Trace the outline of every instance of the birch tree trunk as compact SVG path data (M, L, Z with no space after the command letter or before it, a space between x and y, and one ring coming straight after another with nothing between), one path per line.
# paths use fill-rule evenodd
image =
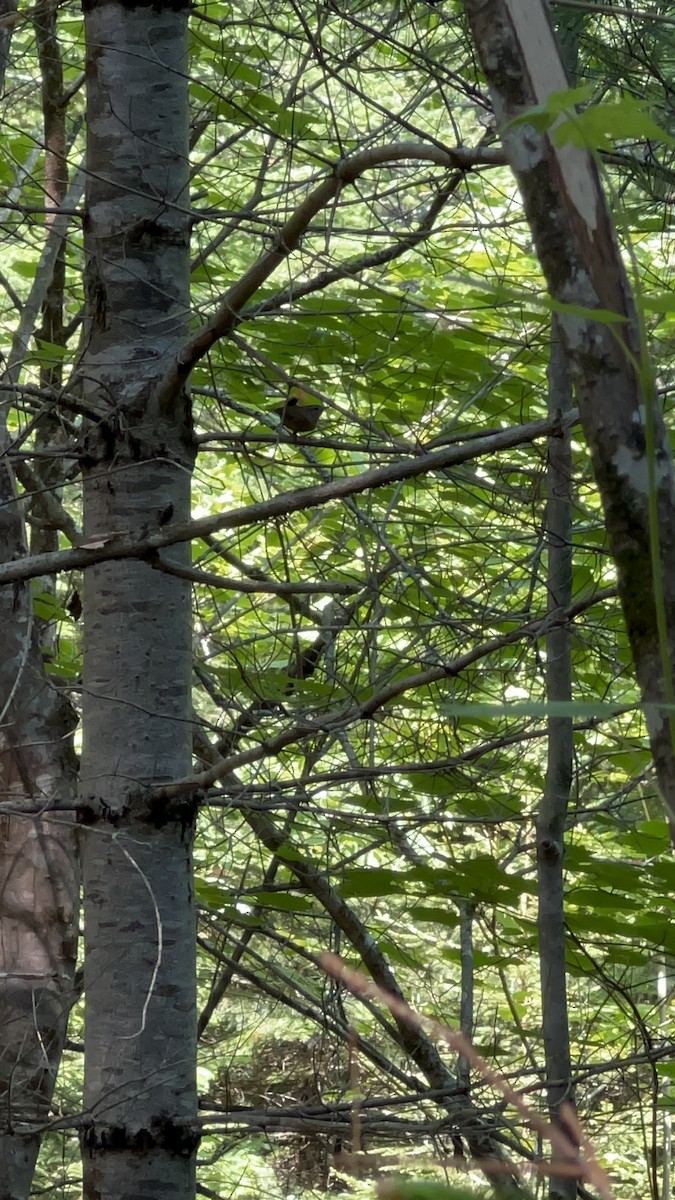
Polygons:
M556 147L550 137L519 117L531 106L544 104L550 94L568 87L548 12L540 0L465 0L465 7L490 90L506 153L520 186L530 227L551 295L569 308L560 313L560 328L574 380L581 417L603 505L610 546L617 568L619 592L647 721L651 748L672 831L675 827L675 692L671 667L675 657L675 477L667 433L643 361L640 332L631 291L592 153L569 144ZM593 310L617 315L620 321L593 319Z
M191 860L194 817L191 802L153 804L152 786L189 773L191 763L191 638L189 585L140 561L123 560L96 565L85 573L82 805L86 1000L85 1103L90 1122L83 1139L84 1197L105 1200L170 1195L178 1200L194 1194L196 1092L195 931ZM186 6L170 2L138 7L96 0L86 6L88 165L86 205L86 352L81 373L86 404L101 416L89 426L84 451L84 537L90 544L188 519L193 450L186 395L159 413L153 398L155 384L186 338L189 303L189 236ZM188 563L189 547L179 545L166 555L168 562Z

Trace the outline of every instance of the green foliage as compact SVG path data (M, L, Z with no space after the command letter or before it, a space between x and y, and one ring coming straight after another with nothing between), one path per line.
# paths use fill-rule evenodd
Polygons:
M438 1182L412 1181L404 1180L398 1181L390 1180L380 1184L378 1190L379 1200L474 1200L478 1193L471 1189L453 1186Z
M648 1194L642 1132L668 1097L656 1087L649 1056L659 1047L659 1079L670 1079L671 1018L659 998L658 971L670 995L674 946L670 912L675 873L618 603L596 595L615 581L586 449L573 431L573 596L580 604L572 628L572 701L551 700L546 693L546 440L471 456L475 439L546 417L550 311L512 180L503 166L460 172L404 159L366 172L313 221L298 247L244 308L232 338L216 343L191 375L196 433L195 518L225 512L419 457L452 443L467 447L464 460L326 504L255 520L193 542L194 579L196 772L223 756L228 768L197 793L204 804L195 857L200 1005L205 1016L198 1066L205 1133L199 1181L220 1195L324 1195L335 1182L372 1197L374 1184L341 1169L335 1143L364 1151L411 1175L423 1150L449 1160L447 1113L398 1039L391 1017L350 997L319 970L315 955L330 947L358 966L371 942L385 955L411 1005L458 1026L462 986L474 989L474 1039L518 1089L543 1107L534 824L545 783L548 722L573 722L574 766L564 865L571 1039L579 1112L588 1133L629 1194ZM314 30L300 5L197 4L191 28L193 331L212 317L228 288L271 246L282 224L341 158L391 142L478 146L490 108L458 4L325 4ZM604 167L632 230L662 397L671 404L675 334L671 264L661 237L670 209L653 206L655 190L671 205L673 30L649 23L650 3L642 14L593 17L580 27L580 85L521 118L578 145L623 151ZM79 523L81 490L73 468L84 421L77 367L83 344L82 236L73 221L64 248L61 338L32 333L20 382L5 404L13 445L36 469L69 451L58 477L19 476L34 530L50 525L37 497L46 488ZM25 211L5 211L0 321L6 357L37 274L45 234L43 129L37 106L39 72L27 23L16 34L0 153L0 187ZM81 646L78 619L67 605L73 583L65 573L32 593L51 674L78 702ZM70 1050L57 1098L69 1134L46 1142L39 1183L78 1196L75 1114L80 1112L79 1053ZM71 177L83 149L82 26L76 9L59 8ZM284 436L275 413L292 381L313 387L326 404L319 429L305 440ZM465 1200L476 1192L421 1178L381 1182L383 1200ZM500 1103L474 1074L471 1091L481 1118L502 1121ZM44 414L57 411L58 438L43 448ZM524 1155L538 1152L527 1129L517 1129Z

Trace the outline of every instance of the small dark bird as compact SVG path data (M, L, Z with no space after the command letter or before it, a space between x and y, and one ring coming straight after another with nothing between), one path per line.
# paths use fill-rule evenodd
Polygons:
M293 385L289 390L288 396L284 405L275 410L281 418L281 423L295 434L311 432L316 426L323 411L323 405L301 388Z

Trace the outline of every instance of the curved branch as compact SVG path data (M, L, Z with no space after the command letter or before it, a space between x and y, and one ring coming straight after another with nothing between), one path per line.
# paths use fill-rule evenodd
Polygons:
M506 160L501 147L483 147L472 149L463 146L448 151L432 145L404 142L373 148L337 163L332 174L322 181L294 211L274 239L271 246L225 294L216 313L181 350L176 359L157 387L154 396L154 403L161 414L170 411L195 365L217 341L229 334L235 326L242 308L299 244L315 216L338 196L343 187L353 183L368 170L389 164L410 161L427 162L449 170L470 171L481 165L503 165Z

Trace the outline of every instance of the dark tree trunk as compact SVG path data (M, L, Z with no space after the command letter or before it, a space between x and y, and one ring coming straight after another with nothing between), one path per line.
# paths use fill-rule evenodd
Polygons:
M528 219L551 296L560 304L559 323L604 510L611 551L617 566L619 592L642 698L658 780L671 825L675 832L675 690L672 665L675 661L675 475L668 438L646 358L630 285L624 270L609 210L601 189L598 170L591 152L568 142L561 146L523 117L531 106L544 105L551 93L566 90L567 81L547 9L539 0L524 5L502 0L464 0L492 97L498 124L504 131L504 147L522 192Z

